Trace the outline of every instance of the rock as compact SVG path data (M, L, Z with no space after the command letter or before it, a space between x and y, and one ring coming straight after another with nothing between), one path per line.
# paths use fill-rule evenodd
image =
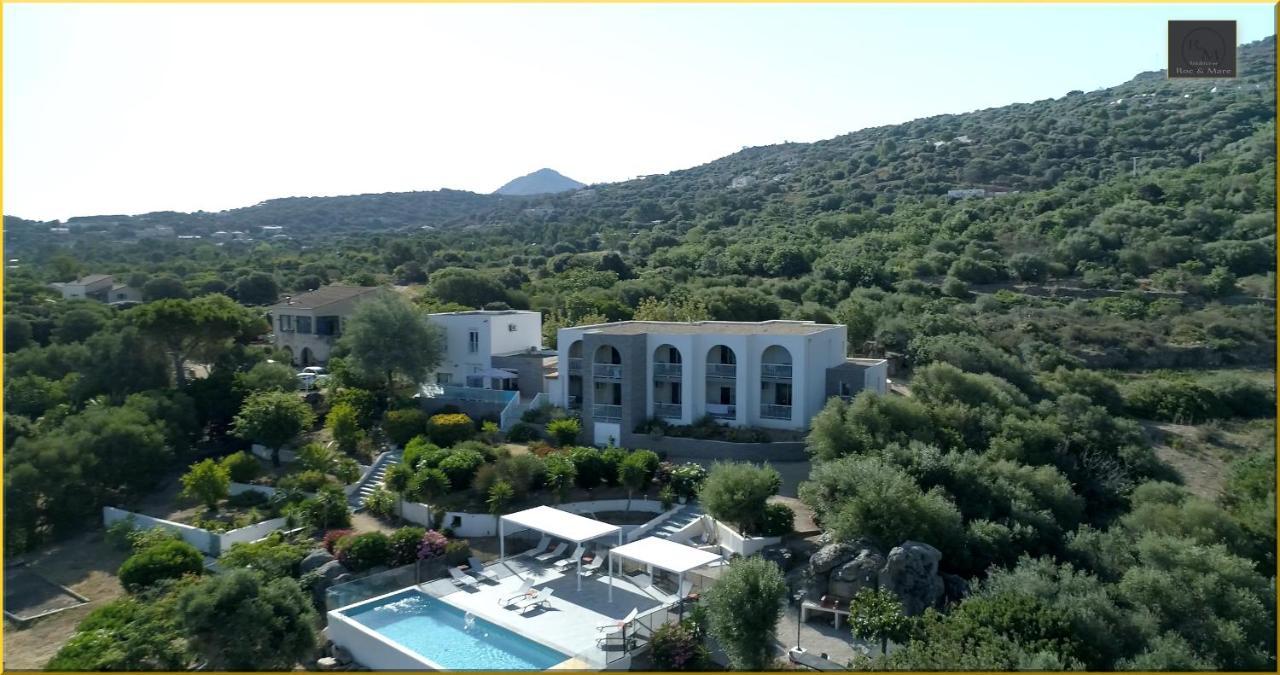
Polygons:
M319 568L335 559L331 554L322 549L318 549L309 553L300 563L300 572L303 574Z
M942 555L935 547L919 542L908 541L891 550L879 575L880 586L895 593L903 604L904 613L910 616L922 613L926 608L939 606L945 591L943 579L938 575L938 565Z
M339 662L334 657L322 657L317 662L318 669L322 671L334 671L339 670L340 666Z
M847 543L831 544L822 547L810 558L809 565L811 572L815 575L822 575L843 564L854 557L858 551L857 547Z
M352 654L345 648L336 644L332 650L332 657L337 660L338 663L345 666L351 664L353 660Z
M334 583L342 575L348 573L348 570L339 562L335 560L331 560L316 569L317 573L325 580Z
M864 588L875 588L878 582L879 574L885 563L885 557L878 551L870 547L861 549L853 559L834 569L830 575L827 594L844 599L851 598Z

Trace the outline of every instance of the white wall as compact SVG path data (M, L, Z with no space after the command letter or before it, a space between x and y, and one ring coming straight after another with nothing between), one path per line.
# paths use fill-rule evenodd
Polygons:
M134 513L106 505L103 509L103 520L104 526L108 526L120 520L126 520L132 517L136 529L147 530L158 528L167 529L176 533L185 541L204 553L211 555L217 555L219 542L215 541L216 535L206 530L175 522Z
M371 670L414 671L431 670L433 664L389 641L383 639L375 633L342 615L338 609L328 613L328 624L324 632L328 638L351 653L353 659L362 666Z
M608 446L612 440L612 445L618 445L621 441L621 423L593 422L593 444L600 446Z
M737 553L743 556L752 555L767 547L781 543L781 537L743 537L731 528L715 520L716 540L723 549L730 553Z
M221 553L227 552L233 544L254 542L277 530L283 529L287 523L286 518L276 518L220 534L221 544Z
M541 330L542 326L541 313L533 311L523 312L513 314L495 315L490 316L491 341L490 342L491 354L506 354L541 347L542 341ZM512 323L516 326L515 332L508 329Z

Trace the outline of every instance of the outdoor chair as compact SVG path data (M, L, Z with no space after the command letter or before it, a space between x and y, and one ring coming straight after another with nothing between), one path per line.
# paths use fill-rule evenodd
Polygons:
M473 577L463 572L458 567L450 567L448 570L455 586L477 588L479 582Z
M638 608L633 608L623 619L606 622L597 625L597 630L608 634L621 631L624 627L634 621L638 615Z
M534 559L539 562L547 562L562 556L567 546L567 542L560 542L552 551L535 556Z
M578 545L570 556L555 563L554 566L558 571L564 571L573 566L585 553L585 547L582 545Z
M522 599L530 597L534 594L534 585L532 579L523 579L521 585L515 594L502 599L499 604L504 607L509 606Z
M481 561L474 556L470 556L467 560L469 568L469 572L491 582L499 583L500 579L496 572L486 569Z
M603 564L605 559L605 555L596 555L596 557L592 559L592 561L583 566L579 572L580 575L584 577L591 577Z
M551 538L547 535L544 534L535 546L521 554L522 555L534 556L545 552L551 543Z
M555 589L547 588L543 588L537 592L534 596L521 600L516 603L516 611L520 614L524 614L530 609L537 607L545 608L550 606L550 598Z

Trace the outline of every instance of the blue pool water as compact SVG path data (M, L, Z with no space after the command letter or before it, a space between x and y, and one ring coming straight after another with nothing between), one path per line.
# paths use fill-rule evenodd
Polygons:
M475 618L468 629L465 611L414 590L410 590L343 612L346 616L388 639L446 669L453 670L543 670L567 660L569 656L479 618Z

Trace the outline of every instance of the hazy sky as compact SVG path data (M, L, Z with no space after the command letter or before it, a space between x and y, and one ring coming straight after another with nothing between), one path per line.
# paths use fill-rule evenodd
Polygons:
M1237 19L1242 44L1276 32L1269 5L1002 6L750 5L61 5L4 5L4 213L39 219L159 210L222 210L275 197L456 188L488 193L513 177L547 166L588 184L687 168L753 145L822 139L870 126L1035 100L1116 84L1165 64L1166 21L1171 18Z

